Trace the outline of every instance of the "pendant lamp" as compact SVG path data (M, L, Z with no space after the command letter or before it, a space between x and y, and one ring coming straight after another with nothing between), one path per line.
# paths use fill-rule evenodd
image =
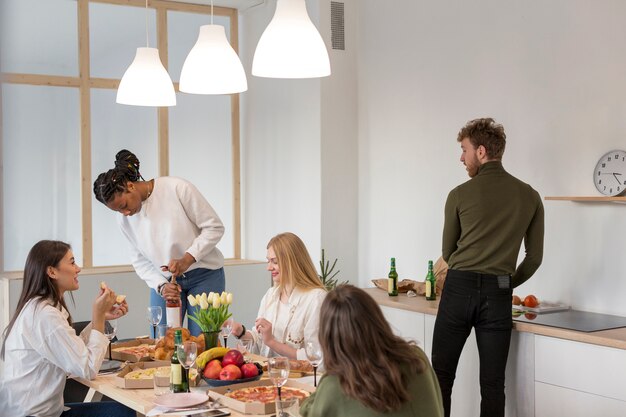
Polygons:
M136 56L133 61L124 74L119 85L117 93L116 102L121 104L141 106L155 106L159 107L172 106L176 106L176 97L174 87L171 78L161 62L158 49L149 47L148 38L148 1L146 0L146 41L147 47L141 47L137 48Z
M180 77L179 90L186 93L199 94L229 94L242 92L247 90L247 80L243 66L237 54L227 40L224 26L213 24L213 4L211 1L211 24L200 27L198 39L185 60Z
M307 14L305 0L277 0L275 14L259 40L253 59L252 74L259 77L280 78L312 78L328 76L331 72L328 53L322 37Z

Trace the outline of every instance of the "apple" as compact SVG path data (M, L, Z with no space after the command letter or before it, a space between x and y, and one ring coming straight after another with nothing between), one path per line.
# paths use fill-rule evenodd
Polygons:
M219 379L220 377L220 372L223 370L220 359L215 359L213 360L212 360L206 364L203 373L204 377L210 379Z
M241 366L242 377L245 378L251 378L256 377L259 373L259 371L256 365L252 363L245 363L245 364Z
M240 379L242 375L241 369L237 366L233 364L229 364L229 365L224 366L219 375L219 379L222 380L233 380Z
M222 366L224 367L228 365L236 365L237 367L241 367L244 363L244 359L243 355L239 350L233 349L227 352L224 356L222 360Z

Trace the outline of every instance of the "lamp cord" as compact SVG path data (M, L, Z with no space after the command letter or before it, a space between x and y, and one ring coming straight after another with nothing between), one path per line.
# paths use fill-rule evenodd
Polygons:
M147 47L149 47L149 43L148 24L149 21L148 16L148 0L146 0L146 11L145 15L146 25L146 43Z

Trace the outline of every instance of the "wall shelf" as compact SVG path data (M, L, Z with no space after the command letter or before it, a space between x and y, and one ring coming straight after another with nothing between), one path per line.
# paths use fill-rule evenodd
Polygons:
M564 201L585 202L607 202L622 203L626 204L626 196L610 197L595 197L573 196L547 196L543 198L546 200Z

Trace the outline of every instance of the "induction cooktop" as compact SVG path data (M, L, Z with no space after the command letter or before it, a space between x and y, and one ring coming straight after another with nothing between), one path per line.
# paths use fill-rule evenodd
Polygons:
M567 310L567 311L539 314L534 315L528 314L523 314L517 317L513 317L514 321L536 324L585 332L591 332L626 327L626 317L603 314L574 310Z

